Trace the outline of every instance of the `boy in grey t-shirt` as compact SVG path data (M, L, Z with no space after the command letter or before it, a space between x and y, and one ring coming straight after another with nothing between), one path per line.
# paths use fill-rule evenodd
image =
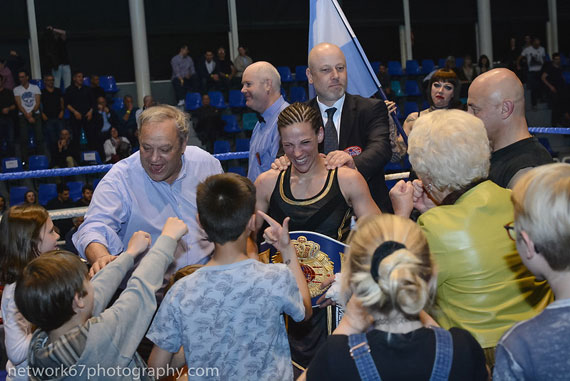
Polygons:
M514 205L515 217L514 226L510 225L505 226L512 238L516 240L518 252L526 266L538 279L546 279L555 294L555 301L534 318L517 324L504 334L496 348L496 362L493 376L493 380L567 380L570 374L570 348L567 343L570 335L570 165L561 163L540 166L529 171L516 183L511 197Z
M307 284L288 234L288 218L281 225L263 213L259 213L271 226L265 230L265 239L281 251L285 264L264 264L246 254L247 238L255 228L255 189L250 180L232 173L211 176L198 186L196 196L200 223L215 246L212 258L205 266L174 284L163 301L147 335L155 344L149 360L149 367L159 370L171 366L177 367L182 366L174 355L183 346L189 377L230 380L292 380L293 376L289 346L282 313L286 313L296 321L309 318L312 312Z

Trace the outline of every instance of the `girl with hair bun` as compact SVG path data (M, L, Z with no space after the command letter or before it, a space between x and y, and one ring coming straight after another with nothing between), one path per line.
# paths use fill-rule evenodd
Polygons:
M419 314L433 302L437 284L434 266L425 236L414 222L394 215L384 214L379 216L364 217L358 221L357 228L349 237L350 248L343 265L342 288L345 294L352 294L341 323L314 358L306 372L307 380L350 380L355 379L374 380L486 380L488 376L483 352L477 341L465 330L453 327L448 331L438 327L424 327Z

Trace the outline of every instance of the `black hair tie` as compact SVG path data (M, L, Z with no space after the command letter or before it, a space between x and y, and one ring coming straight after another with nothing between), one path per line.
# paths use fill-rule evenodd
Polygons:
M370 273L375 281L378 282L379 275L378 272L379 265L382 260L389 255L398 250L406 248L406 246L401 243L393 241L386 241L379 245L376 249L372 257Z

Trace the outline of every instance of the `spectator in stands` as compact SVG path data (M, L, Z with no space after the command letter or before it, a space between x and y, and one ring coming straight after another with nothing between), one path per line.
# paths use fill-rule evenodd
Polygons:
M457 75L460 85L461 90L460 91L460 98L466 98L468 93L468 89L472 81L476 75L476 71L474 68L471 57L470 55L465 55L463 65L457 69Z
M57 210L71 208L76 207L70 196L70 191L68 186L64 183L60 183L57 187L57 197L49 201L46 205L46 210ZM60 236L64 237L71 228L72 226L72 222L70 218L66 219L59 219L54 222L54 225L58 228Z
M246 68L253 63L252 59L247 54L247 50L245 47L241 46L238 49L238 57L236 57L233 63L236 70L235 76L241 83L241 80L243 73L245 69Z
M47 57L47 63L48 67L55 79L55 87L61 88L61 83L63 79L63 88L67 89L71 84L72 77L71 74L70 63L67 50L67 31L49 26L46 29L43 41L43 47L42 49L44 57Z
M19 83L18 77L18 73L23 70L25 70L26 65L24 59L20 56L16 50L11 49L7 58L6 59L6 65L12 73L13 79L13 83L15 84Z
M7 67L7 62L4 58L0 58L0 75L2 75L4 79L4 88L12 91L15 86L14 78L13 74L8 66Z
M202 94L202 106L193 112L192 113L196 133L201 142L209 152L213 152L213 146L215 141L223 135L224 122L221 118L220 110L214 107L210 103L210 98L208 94Z
M450 109L463 107L459 99L460 87L455 71L444 69L439 69L432 76L429 82L427 97L430 107L424 110L414 113L409 114L404 122L403 127L406 134L409 135L417 119L435 110L442 109Z
M137 122L137 127L140 128L140 124L139 119L142 112L150 107L154 106L157 104L152 95L145 95L143 99L143 107L138 109L135 113L135 118Z
M217 51L216 66L218 70L221 81L223 85L223 89L229 89L231 83L234 82L233 79L236 73L236 69L234 65L230 59L226 57L226 52L223 47L219 47Z
M197 187L198 218L215 248L210 262L196 272L177 281L168 292L152 323L147 336L155 345L149 359L149 368L166 370L170 366L181 366L185 361L172 362L174 355L183 347L187 365L200 363L204 367L219 369L218 379L293 380L293 374L283 315L287 314L297 322L311 317L311 305L307 283L288 233L287 218L283 226L264 214L255 215L255 189L249 180L233 173L228 173L209 177ZM279 249L285 264L269 265L247 256L246 245L247 239L255 224L256 218L262 216L269 221L272 226L265 231L265 238ZM209 304L199 302L205 292L208 296ZM260 352L246 348L264 348ZM213 313L222 319L212 318Z
M569 107L570 101L568 91L568 86L565 81L562 73L561 62L561 58L559 53L553 53L551 62L545 63L541 76L541 80L548 90L552 111L551 126L556 126L567 125L570 121Z
M98 75L92 74L90 77L90 88L94 99L98 99L100 97L104 97L105 99L106 95L104 90L100 85L100 80Z
M215 60L214 59L214 53L210 50L205 51L204 59L197 60L197 65L196 69L200 80L201 88L201 92L204 93L210 90L218 90L220 87L220 83L221 79L219 73L219 69Z
M72 140L73 138L70 132L67 128L63 128L59 134L59 139L53 147L51 151L52 161L52 165L54 168L58 168L75 167L79 161L79 152L77 148L78 146L77 144L73 144Z
M42 115L44 130L46 133L46 141L49 147L53 146L57 141L61 130L64 126L64 101L61 90L54 86L54 76L50 74L44 75L44 83L45 87L41 95Z
M18 76L20 81L20 85L14 88L14 94L15 100L18 110L20 145L20 149L22 153L22 161L28 161L28 148L31 146L30 141L29 130L33 128L35 143L41 153L43 150L43 133L42 129L40 108L41 104L41 92L39 87L29 82L29 74L25 71L19 71Z
M65 102L66 108L71 112L70 121L69 119L74 143L79 147L82 128L86 136L88 145L92 147L96 145L96 132L91 123L93 116L93 109L95 102L91 89L83 85L83 73L80 71L75 71L73 75L73 84L66 89L65 98Z
M172 58L170 62L172 70L172 76L171 80L174 88L176 97L178 102L178 106L183 106L185 102L185 97L187 92L194 91L198 88L198 76L197 76L193 60L189 55L189 50L188 45L185 44L180 46L178 54Z
M134 138L134 132L137 128L136 112L138 108L135 107L133 97L130 95L125 95L123 99L125 105L117 113L120 122L119 129L121 135L126 137L132 142Z
M90 184L84 184L82 188L82 197L74 203L78 207L85 207L90 205L92 197L94 190L92 185Z
M490 63L489 58L485 55L481 55L478 61L478 63L476 67L475 66L476 72L476 76L477 76L490 70Z
M37 197L35 191L31 190L29 190L25 193L23 205L36 205L38 204Z
M98 112L94 113L93 122L94 127L97 134L98 143L97 144L99 153L102 158L104 157L104 143L110 135L110 131L112 127L116 128L120 125L119 119L115 111L111 109L107 106L107 102L105 97L98 97L97 100L97 111Z
M3 86L5 80L3 75L0 74L0 151L2 155L13 156L14 152L14 135L15 131L14 126L14 114L16 107L13 91L8 89ZM3 150L5 146L6 150Z
M176 256L176 263L165 276L167 280L176 270L189 264L204 263L208 260L213 246L205 240L203 232L197 224L195 193L197 184L210 175L223 172L219 161L197 147L187 146L187 137L190 123L187 115L175 107L162 105L151 107L142 113L139 139L141 148L140 152L114 165L97 186L97 191L94 195L84 222L72 239L81 256L85 257L92 263L91 274L96 273L114 259L125 247L129 239L128 235L145 225L155 241L167 216L172 215L182 216L191 231L184 238L179 251Z
M534 110L541 95L541 73L543 65L545 61L546 55L544 47L541 46L541 42L539 38L535 37L532 42L532 45L525 48L520 54L526 58L528 66L528 71L527 84L530 88L531 92L531 104Z
M394 99L394 95L391 88L391 78L389 73L388 72L386 65L382 64L379 65L379 70L377 74L378 78L379 81L385 94L389 100L393 100Z
M523 176L514 188L511 198L514 204L515 222L507 226L510 237L516 241L518 250L523 262L538 279L546 279L552 288L556 299L537 316L530 320L517 324L502 337L497 347L493 380L565 380L570 372L570 350L567 344L567 339L570 334L570 257L568 253L570 242L570 164L556 163L533 169Z
M2 215L8 208L8 206L6 200L4 196L0 194L0 215Z
M525 108L524 90L521 82L513 72L507 69L501 68L492 70L477 77L473 82L469 90L468 106L469 112L482 120L485 126L492 150L489 178L499 186L511 189L522 174L533 167L553 162L551 156L537 138L530 135L526 119Z
M130 379L155 379L146 370L145 362L135 349L147 330L158 303L153 294L161 285L162 276L172 262L178 241L187 230L186 224L172 216L164 226L162 234L150 250L150 234L140 231L134 233L126 251L102 273L90 279L87 268L77 256L68 252L53 252L47 253L33 261L26 267L16 289L16 303L24 316L38 328L33 334L30 344L29 366L31 374L49 374L59 378L79 378L66 376L78 369L99 369L106 374L95 378ZM127 273L129 280L126 289L110 307L105 309L122 279ZM139 265L130 276L129 272L136 261ZM147 251L140 262L137 257ZM107 372L114 370L110 378Z
M123 136L119 136L118 128L112 127L110 131L110 138L104 142L105 163L116 163L121 160L127 157L131 154L132 147L129 140Z
M275 159L280 146L279 133L277 127L277 120L279 113L289 105L281 95L281 78L276 68L268 62L260 61L247 67L242 77L242 93L245 97L247 106L258 114L258 120L253 131L250 142L248 172L247 176L253 182L262 173L270 169L271 165Z
M1 312L3 323L3 331L8 361L6 368L9 381L21 380L28 380L28 351L32 334L34 328L30 322L23 317L15 301L15 289L27 264L37 257L48 251L57 250L57 241L59 237L47 212L43 207L36 205L21 205L12 207L4 215L0 223L0 270L0 284L4 285L1 304Z
M346 294L352 295L340 324L317 353L306 372L307 380L357 380L365 372L363 361L367 361L368 374L378 374L377 379L427 380L436 373L443 380L471 380L486 381L488 377L484 355L479 344L467 330L453 327L447 331L439 327L425 327L420 319L421 311L430 307L434 299L437 281L437 266L431 256L427 241L420 228L412 221L389 214L361 219L350 241L350 247L342 271L342 282ZM365 350L359 354L356 347L364 345Z
M477 340L485 352L488 365L492 367L494 360L494 349L502 334L518 321L533 317L551 301L552 294L547 284L535 282L535 277L524 267L513 243L501 227L513 220L513 209L510 201L510 191L500 187L488 180L490 148L483 122L465 112L458 110L438 110L418 119L410 136L408 150L410 161L419 178L412 183L398 182L391 191L395 214L408 218L414 207L421 212L418 223L426 235L430 249L438 266L436 307L431 311L436 321L444 328L459 327L468 330Z
M518 75L520 78L520 74L521 66L520 68L519 58L521 54L521 49L517 45L517 40L514 36L509 39L509 46L507 54L503 61L504 66Z

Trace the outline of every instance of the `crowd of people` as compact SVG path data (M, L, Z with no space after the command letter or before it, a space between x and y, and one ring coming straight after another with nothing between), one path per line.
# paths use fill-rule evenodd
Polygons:
M565 337L570 333L570 256L570 164L553 164L551 155L529 132L525 114L524 86L515 72L506 68L463 70L463 77L450 68L434 71L428 81L429 109L410 115L404 124L412 175L388 190L383 171L399 143L391 133L389 113L394 112L392 103L347 93L348 69L343 51L333 43L319 43L309 53L306 75L317 96L305 103L288 104L282 97L280 74L270 62L252 62L244 53L232 64L219 48L217 62L209 50L195 67L186 44L172 60L172 82L178 96L196 88L229 88L239 79L247 106L259 115L252 133L248 177L223 172L220 162L209 153L189 144L190 116L175 106L146 103L142 110L134 110L132 97L125 96L123 112L111 113L104 97L95 98L78 72L58 104L71 112L69 129L61 128L59 152L75 149L73 140L84 132L88 141L100 143L107 161L116 163L94 190L88 186L77 205L89 206L83 221L52 220L30 191L24 204L7 208L1 197L0 246L0 277L9 380L79 379L108 377L87 371L116 368L115 379L156 379L185 368L190 378L263 380L430 379L474 380L561 379L570 371ZM307 281L314 270L301 262L310 252L297 253L288 231L307 230L348 244L340 274L323 282L321 291L341 289L312 303ZM40 118L43 93L35 91L22 71L21 86L31 94L16 99L20 122L32 131ZM257 246L263 241L279 250L282 263L263 263ZM62 184L48 208L59 209L69 204L69 190ZM464 77L472 80L467 91L467 111L458 102ZM59 237L71 237L70 251L56 248ZM336 326L333 304L345 314ZM141 149L129 156L134 141Z

